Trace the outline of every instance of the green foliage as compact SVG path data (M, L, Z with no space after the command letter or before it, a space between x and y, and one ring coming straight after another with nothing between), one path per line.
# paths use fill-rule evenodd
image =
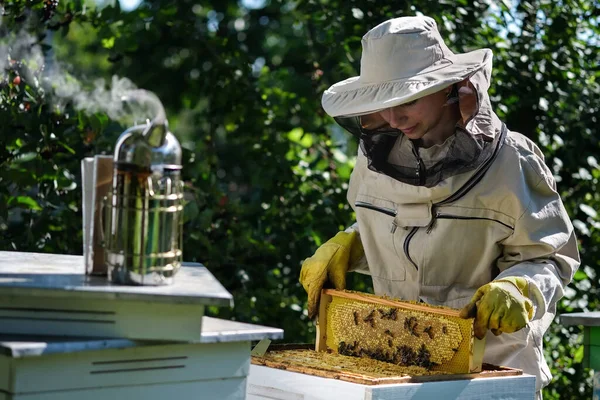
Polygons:
M61 2L12 0L5 2L0 31L0 249L81 254L80 159L93 154L110 153L124 125L108 118L102 107L82 108L72 95L64 95L66 88L92 92L98 77L110 81L113 74L131 79L136 86L154 91L164 103L171 126L184 148L184 175L189 202L185 211L184 259L203 262L235 296L235 308L211 310L220 316L285 328L287 342L313 341L314 328L303 312L306 296L297 281L301 261L312 254L316 247L352 222L353 217L344 197L356 150L356 143L333 124L320 108L320 95L329 85L359 73L360 38L368 29L390 17L422 13L435 18L450 47L459 52L489 46L495 53L491 96L497 111L512 129L523 133L540 143L559 182L559 189L578 232L583 263L559 308L559 313L598 309L600 258L600 220L598 120L598 2L532 0L498 3L469 1L418 2L371 0L271 1L254 10L237 3L213 0L150 1L127 13L116 4L99 9L82 1ZM545 398L590 398L589 372L581 367L581 330L556 323L547 336L546 354L556 379L545 392ZM370 291L368 281L353 276L354 287Z

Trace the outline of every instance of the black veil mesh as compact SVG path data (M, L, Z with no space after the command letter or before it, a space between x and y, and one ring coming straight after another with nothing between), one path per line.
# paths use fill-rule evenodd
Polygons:
M455 137L449 145L448 150L443 158L434 164L426 167L419 155L419 149L417 141L412 141L413 153L413 160L403 160L403 165L395 165L388 162L388 157L396 141L400 139L402 133L396 129L380 130L369 130L362 128L359 117L335 117L336 122L360 140L360 147L368 162L368 168L373 171L385 174L399 181L412 185L430 187L436 186L440 182L450 177L476 169L491 157L496 146L495 140L480 135L475 137L463 128L457 127L455 131ZM501 135L495 135L496 139Z

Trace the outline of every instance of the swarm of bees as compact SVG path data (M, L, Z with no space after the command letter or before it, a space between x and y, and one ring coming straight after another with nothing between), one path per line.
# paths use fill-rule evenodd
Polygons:
M401 366L413 366L433 370L453 372L466 372L469 368L469 362L472 322L438 313L392 307L334 296L327 310L327 347L341 355L368 358Z
M389 362L397 365L406 366L416 366L428 369L435 365L430 358L430 353L423 343L417 351L406 345L397 346L394 348L392 340L388 339L388 345L393 348L391 352L378 348L374 350L367 349L360 347L358 342L356 341L351 344L347 344L344 342L339 342L338 353L347 356L366 357L380 361Z

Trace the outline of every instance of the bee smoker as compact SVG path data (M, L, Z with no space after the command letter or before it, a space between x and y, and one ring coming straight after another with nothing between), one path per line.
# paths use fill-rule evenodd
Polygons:
M173 283L173 277L181 266L182 249L183 185L181 178L181 147L177 139L169 130L162 104L153 93L142 90L137 90L130 93L124 100L134 100L151 103L158 109L157 116L146 124L133 126L121 134L115 147L113 162L113 173L112 188L106 197L104 207L104 250L108 276L112 282L122 284L147 285L167 285Z

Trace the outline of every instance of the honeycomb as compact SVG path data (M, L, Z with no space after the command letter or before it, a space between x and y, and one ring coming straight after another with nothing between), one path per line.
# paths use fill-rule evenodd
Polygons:
M414 307L415 303L394 301L399 306L391 306L387 304L381 304L333 295L327 307L326 324L326 344L328 349L346 356L365 357L402 366L412 366L434 371L445 371L451 373L467 373L472 371L473 319L461 319L455 310L441 307L434 307L423 304ZM361 293L361 299L372 297L375 302L378 297ZM413 304L412 308L403 308L403 304Z
M401 366L367 358L361 358L344 356L336 353L322 352L306 349L300 349L296 350L270 350L260 357L253 357L253 363L258 364L264 364L275 363L277 368L292 370L296 369L299 372L310 373L310 370L315 370L332 373L341 373L361 375L365 378L394 378L407 376L408 377L438 375L444 373L430 371L425 368L416 366Z

